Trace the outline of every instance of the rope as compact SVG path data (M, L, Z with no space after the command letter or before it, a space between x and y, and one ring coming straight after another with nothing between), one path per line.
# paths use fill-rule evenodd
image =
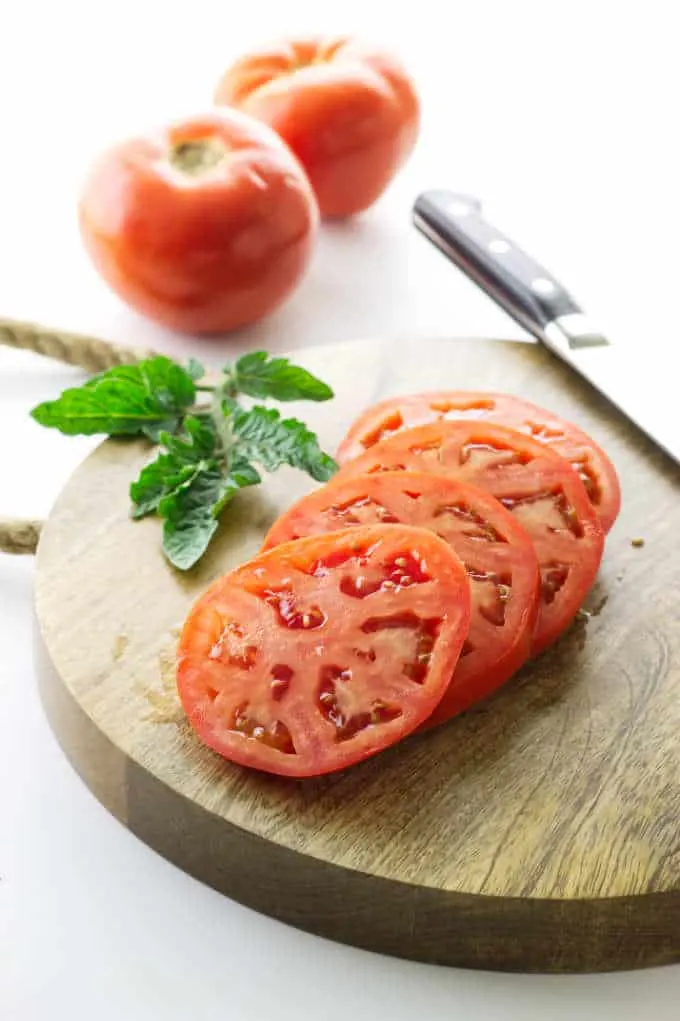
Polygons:
M95 338L82 335L52 330L36 324L26 323L8 319L0 319L0 344L11 347L35 352L52 359L81 367L92 373L103 371L116 365L132 363L153 356L154 352L124 347Z
M0 552L11 554L35 554L37 547L43 522L38 521L0 518Z
M8 319L0 319L0 345L31 351L68 364L79 366L91 373L96 373L121 364L130 364L154 355L152 351L128 348L92 337L53 330L39 325ZM12 554L35 554L38 544L42 525L41 521L0 518L0 552Z

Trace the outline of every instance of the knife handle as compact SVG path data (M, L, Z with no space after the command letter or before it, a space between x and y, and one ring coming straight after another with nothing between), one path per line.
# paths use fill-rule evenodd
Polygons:
M431 190L421 194L414 204L413 217L416 227L424 234L467 275L527 330L541 339L545 339L545 327L564 316L582 314L581 308L560 283L543 267L482 217L479 201L445 190Z

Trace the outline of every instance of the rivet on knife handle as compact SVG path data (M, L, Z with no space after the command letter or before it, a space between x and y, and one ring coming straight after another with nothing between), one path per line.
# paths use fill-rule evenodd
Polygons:
M572 349L608 343L606 339L592 327L576 301L549 272L481 216L479 201L449 191L433 190L421 194L415 202L413 216L415 225L425 235L467 275L526 329L551 347Z

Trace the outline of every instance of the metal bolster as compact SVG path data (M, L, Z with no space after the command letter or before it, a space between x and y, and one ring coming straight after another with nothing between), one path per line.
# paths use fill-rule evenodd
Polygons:
M546 343L560 353L565 354L572 350L577 350L583 348L608 346L609 342L584 313L569 313L559 317L545 327L544 332Z

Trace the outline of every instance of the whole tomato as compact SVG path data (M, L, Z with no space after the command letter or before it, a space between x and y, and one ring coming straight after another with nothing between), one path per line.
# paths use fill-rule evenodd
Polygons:
M300 280L310 260L318 222L318 211L312 189L296 158L272 130L237 110L222 109L172 124L156 132L118 144L98 158L85 182L79 205L79 221L84 244L100 274L120 297L141 313L176 330L203 334L222 333L266 316L290 294Z
M235 106L269 124L290 146L305 168L316 193L321 213L326 217L344 217L361 212L374 203L413 149L419 129L419 101L409 76L394 57L356 39L298 39L286 41L243 57L226 72L215 93L216 103Z

